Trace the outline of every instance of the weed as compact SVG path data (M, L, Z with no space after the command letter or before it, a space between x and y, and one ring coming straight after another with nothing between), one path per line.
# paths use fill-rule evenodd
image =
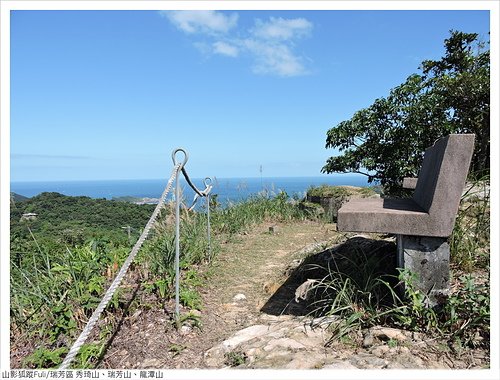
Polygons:
M186 348L186 346L177 344L172 344L168 347L168 351L172 353L174 357L182 353Z
M59 348L54 350L47 349L46 347L39 347L30 355L23 360L23 365L28 368L54 368L59 366L62 362L64 358L68 351L68 349L64 347Z
M392 348L396 348L398 345L398 341L394 339L389 339L387 342L388 347Z
M199 315L192 312L189 312L185 314L180 315L179 322L181 324L185 322L189 322L192 326L201 329L202 327L201 319Z
M236 367L245 364L248 358L246 353L245 353L241 351L232 351L228 352L224 355L225 359L225 364L231 367Z
M200 294L195 290L191 288L189 288L181 287L179 294L180 302L186 307L190 309L194 309L199 310L202 308L202 302Z
M449 296L446 302L442 306L433 308L428 307L427 296L415 288L415 274L405 270L399 270L398 280L400 284L404 284L404 295L396 291L390 276L373 270L374 261L365 257L365 263L355 266L348 272L343 268L328 268L328 274L313 286L314 293L313 310L311 314L318 316L338 316L330 326L332 337L330 341L340 339L360 329L378 325L384 325L433 334L451 342L454 347L488 347L490 338L490 304L489 281L478 285L470 275L460 276L458 290Z
M85 344L81 347L78 355L77 355L75 364L73 366L76 368L92 368L95 361L100 357L105 346L105 344L100 344L93 343L89 344Z
M84 236L78 222L72 222L59 231L52 231L55 238L40 239L31 229L40 224L40 220L19 225L11 237L11 309L12 325L28 339L37 339L42 345L26 359L29 366L40 368L57 366L61 361L66 349L58 347L73 340L100 301L107 284L111 281L130 249L128 242L124 243L123 232L119 230L120 239L114 240L114 235L104 236L96 229L92 237ZM181 251L180 264L182 271L181 302L190 309L202 309L201 296L197 290L204 282L195 269L198 264L209 262L218 252L222 243L236 237L258 223L269 220L286 221L303 218L304 214L285 192L272 196L266 194L253 197L242 203L220 208L216 196L211 197L211 223L212 229L211 254L208 249L206 214L181 212ZM163 299L171 297L173 293L175 250L175 236L171 213L167 208L162 214L168 221L156 223L154 234L145 242L136 260L144 276L145 289ZM77 359L79 367L92 366L102 349L99 343L84 346ZM122 297L116 292L106 312L119 310L123 305ZM56 201L61 207L67 198L52 196L54 202L46 202L41 207L52 208ZM199 316L188 314L188 318L193 325L201 327ZM101 331L101 340L106 338L108 331ZM14 219L19 220L21 214L14 212ZM27 229L29 233L19 233Z
M462 197L453 232L450 238L450 251L452 260L461 269L467 272L471 272L476 268L487 268L489 264L490 218L490 194L489 177L485 177L480 180L476 181Z

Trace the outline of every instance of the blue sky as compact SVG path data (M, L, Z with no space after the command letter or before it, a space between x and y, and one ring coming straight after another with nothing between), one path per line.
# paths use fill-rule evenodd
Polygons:
M440 59L444 52L443 43L451 29L477 33L488 41L489 11L193 11L181 12L133 11L17 11L11 12L11 181L167 178L172 167L170 155L175 147L184 147L191 154L187 169L193 177L258 177L261 164L264 176L317 176L328 157L337 153L324 148L327 130L384 95L416 71L422 59Z

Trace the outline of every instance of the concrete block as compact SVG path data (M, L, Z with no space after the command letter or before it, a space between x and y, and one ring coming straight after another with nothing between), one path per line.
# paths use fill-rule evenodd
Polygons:
M398 235L398 266L408 270L413 273L418 277L414 286L423 293L428 295L428 306L431 307L441 304L445 301L450 291L449 284L450 270L449 272L450 252L450 248L446 238L432 237L425 237Z

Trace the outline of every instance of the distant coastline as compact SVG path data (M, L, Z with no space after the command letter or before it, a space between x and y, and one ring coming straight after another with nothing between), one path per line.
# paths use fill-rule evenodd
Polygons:
M82 181L11 182L11 192L30 198L44 192L56 192L70 196L87 196L93 198L104 198L109 200L114 199L118 201L137 202L144 204L153 204L157 202L168 180L152 179L150 180L104 180ZM363 187L368 186L366 176L355 174L337 174L329 176L306 177L222 178L214 178L212 194L217 194L220 201L236 202L247 198L252 195L264 192L270 195L285 191L291 196L304 196L308 188L324 184L333 185L349 185ZM193 198L194 193L182 178L181 183L184 196L189 200ZM193 179L194 184L200 188L204 188L202 179Z

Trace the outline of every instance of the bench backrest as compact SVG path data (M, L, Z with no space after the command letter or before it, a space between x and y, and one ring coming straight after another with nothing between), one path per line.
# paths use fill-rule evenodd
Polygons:
M443 219L444 223L454 222L467 176L474 148L474 134L451 134L436 141L434 145L426 150L416 186L413 196L413 200L428 213Z

